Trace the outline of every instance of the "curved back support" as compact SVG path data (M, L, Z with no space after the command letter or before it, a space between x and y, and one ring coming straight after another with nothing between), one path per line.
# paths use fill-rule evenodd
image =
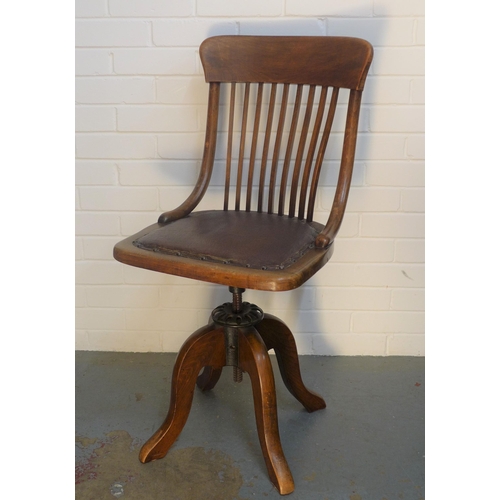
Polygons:
M343 37L240 36L217 36L205 40L199 48L206 80L210 85L205 151L199 180L190 198L178 210L161 215L160 222L166 222L190 212L201 201L210 180L214 159L216 137L222 138L226 168L223 210L229 210L234 198L234 210L254 210L312 221L320 174L330 136L344 134L338 156L340 167L336 193L328 222L316 241L316 246L323 247L330 245L342 222L351 180L362 91L373 54L372 46L363 39ZM341 88L349 94L344 126L333 128ZM231 194L232 184L236 190Z
M323 86L331 86L359 90L363 89L364 83L373 54L372 46L366 41L358 38L343 37L249 36L217 36L205 40L200 47L200 55L205 72L206 82L256 82L309 84Z

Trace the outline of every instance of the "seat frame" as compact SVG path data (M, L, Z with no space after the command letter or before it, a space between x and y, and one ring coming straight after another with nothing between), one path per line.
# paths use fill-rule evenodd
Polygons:
M310 412L325 408L325 401L318 395L306 388L301 376L296 344L292 333L283 321L242 300L242 295L246 288L273 291L291 290L301 285L327 263L333 252L333 242L343 219L352 175L362 92L373 54L372 46L364 40L349 37L217 36L205 40L200 47L200 55L209 89L207 124L203 155L199 177L191 194L180 206L161 215L157 222L117 244L114 249L114 257L123 263L142 268L228 286L234 298L214 310L207 325L194 332L183 344L175 362L171 385L170 408L162 425L141 449L139 458L144 463L164 457L180 433L188 418L196 384L203 391L214 389L224 366L233 366L234 381L241 381L243 372L248 373L252 386L258 435L270 479L282 495L294 490L293 478L283 453L279 435L275 386L268 350L274 349L284 383L293 396ZM259 185L257 212L266 212L264 181L268 174L267 213L304 220L318 228L318 233L310 249L285 269L252 269L141 248L138 240L190 214L201 202L210 183L215 158L218 133L221 84L229 84L230 94L223 211L229 211L233 147L236 85L244 85L244 95L234 209L251 211L253 179L258 177ZM340 88L349 89L349 96L337 186L330 214L325 226L312 220L321 168L330 134ZM289 138L293 136L298 128L303 86L309 85L309 92L294 167L291 162L294 147L293 138L288 139L281 175L278 166L290 85L297 85ZM263 84L271 84L260 175L256 175L256 150L259 139L259 124L263 115ZM245 157L250 85L258 85L257 100L249 161ZM278 85L283 87L274 150L269 146ZM245 205L242 194L245 163L249 169ZM312 120L316 87L322 87L315 117ZM314 122L312 132L308 135L309 121ZM324 114L330 88L330 105ZM266 172L268 156L271 164L270 172Z

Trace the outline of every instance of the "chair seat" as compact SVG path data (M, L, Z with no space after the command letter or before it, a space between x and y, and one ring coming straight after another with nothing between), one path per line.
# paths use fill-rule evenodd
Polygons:
M117 245L114 256L120 261L140 267L232 286L269 290L285 290L299 286L323 265L323 257L330 251L315 248L314 242L323 226L317 223L273 214L239 211L214 211L195 212L185 217L163 225L155 224ZM224 274L220 277L209 269L220 271L224 269Z
M314 246L315 237L320 233L318 229L302 220L264 213L235 211L205 211L195 213L166 225L138 239L133 243L138 247L148 250L181 256L187 258L216 262L255 269L283 269L287 268Z

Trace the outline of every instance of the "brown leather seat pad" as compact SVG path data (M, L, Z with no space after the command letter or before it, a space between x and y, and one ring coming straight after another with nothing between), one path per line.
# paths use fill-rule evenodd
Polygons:
M314 246L314 241L323 226L314 222L310 223L296 218L254 212L216 211L200 211L162 226L134 241L134 245L143 249L200 260L205 260L258 269L284 269L289 266Z

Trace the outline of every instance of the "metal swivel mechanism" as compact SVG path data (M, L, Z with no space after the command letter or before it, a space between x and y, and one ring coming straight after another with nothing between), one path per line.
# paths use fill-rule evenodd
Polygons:
M228 302L221 305L214 309L212 313L212 319L215 324L223 326L225 338L226 354L226 366L233 366L233 380L236 382L242 382L242 371L239 365L238 330L244 328L252 327L261 321L264 317L264 313L257 305L246 302L242 302L242 295L245 289L234 287L229 287L229 290L233 295L232 303Z

